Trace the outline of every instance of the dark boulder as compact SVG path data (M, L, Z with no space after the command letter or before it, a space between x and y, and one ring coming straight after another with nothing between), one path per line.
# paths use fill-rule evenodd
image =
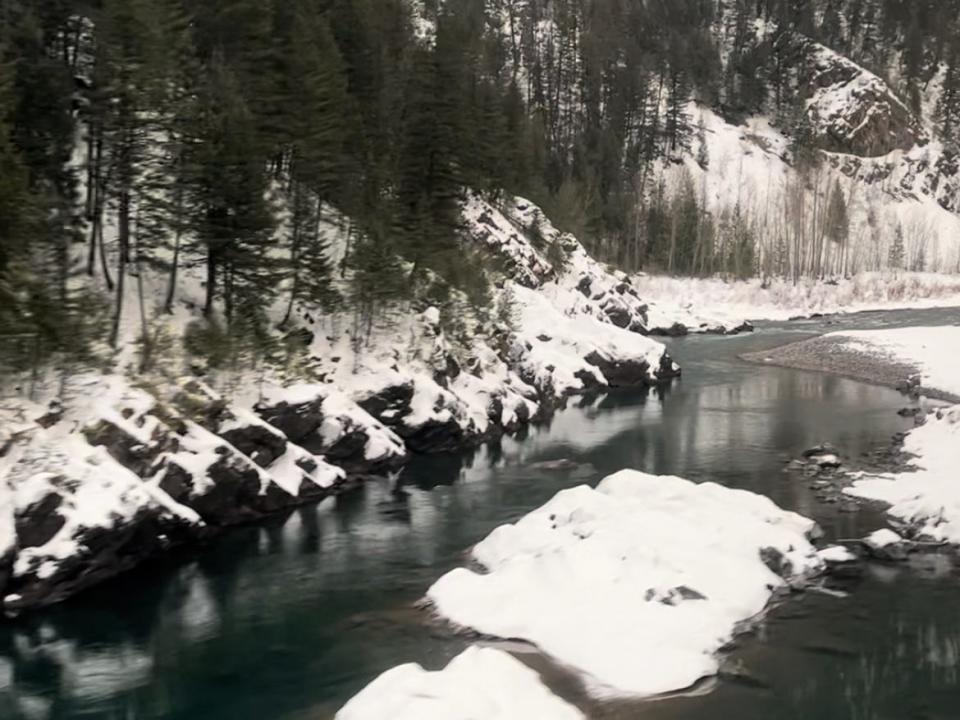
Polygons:
M52 571L43 560L33 563L8 582L3 608L5 612L14 614L28 608L56 603L80 591L126 571L177 546L195 539L203 533L201 528L180 518L170 515L156 505L143 506L133 517L110 527L78 528L74 538L81 550L57 561ZM29 537L40 537L29 528L30 517L21 517L17 525Z
M630 358L622 359L610 359L595 351L587 355L585 359L588 363L598 368L611 387L625 387L645 385L654 385L679 376L680 371L668 354L664 353L652 379L650 375L650 366L646 360Z
M689 330L683 323L676 322L666 328L653 328L649 330L649 335L664 337L683 337L689 334Z
M268 467L287 452L287 441L284 436L268 427L257 423L251 423L231 428L218 434L226 441L261 467Z
M603 307L603 311L608 320L617 327L626 329L630 326L634 319L631 313L622 302L609 302Z
M324 415L322 411L323 397L319 396L314 399L308 401L292 404L283 402L270 406L263 406L256 408L257 412L262 419L279 430L293 442L305 448L315 454L324 454L323 440L318 433L324 419Z

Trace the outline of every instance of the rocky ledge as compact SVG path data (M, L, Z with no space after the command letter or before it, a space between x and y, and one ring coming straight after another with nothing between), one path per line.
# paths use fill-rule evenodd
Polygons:
M563 397L590 389L665 382L680 371L664 351L647 345L639 356L618 349L609 338L566 338L556 364L548 362L544 341L515 349L520 374L528 378L503 387L485 385L483 378L459 371L347 393L329 384L303 384L269 389L252 408L236 405L198 380L186 380L163 393L134 388L114 376L91 381L90 402L80 422L55 407L0 444L0 608L8 615L56 602L174 548L205 539L234 525L252 522L337 493L365 478L397 470L410 452L452 451L512 431L541 417ZM482 402L482 416L473 413Z

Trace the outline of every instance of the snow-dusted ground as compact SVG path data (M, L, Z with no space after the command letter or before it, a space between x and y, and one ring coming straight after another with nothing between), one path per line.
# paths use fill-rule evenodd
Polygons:
M960 275L903 272L894 274L880 273L863 273L852 278L839 280L834 284L802 278L796 285L785 279L773 279L764 284L758 279L747 281L727 281L717 278L679 278L651 275L641 275L634 278L633 285L641 296L651 298L649 313L652 324L662 328L672 319L694 328L704 323L730 325L747 320L782 320L819 314L849 313L861 311L960 306Z
M847 331L829 334L825 337L853 351L889 360L896 363L916 368L920 376L920 386L960 398L960 326L940 327L916 327L863 331Z
M910 461L911 468L903 472L860 477L846 492L854 496L890 504L888 515L906 533L924 540L941 541L960 546L960 406L940 410L928 417L925 423L909 432L904 441L904 450L916 457Z
M472 550L472 558L484 568L482 573L463 568L447 573L426 594L438 613L455 625L496 637L527 640L561 663L581 673L593 694L612 694L649 695L685 688L718 670L717 652L733 635L738 625L762 612L775 592L792 580L822 571L824 563L806 537L815 528L812 521L781 509L765 497L708 483L698 485L676 477L659 477L624 470L602 481L596 490L583 486L560 492L552 500L514 524L498 528Z
M583 714L551 693L542 683L536 673L505 652L495 649L472 646L451 661L444 670L429 672L415 664L401 665L385 672L345 705L336 715L336 720L583 720Z
M875 475L858 474L855 483L845 491L854 496L890 504L888 513L892 520L906 532L924 539L960 545L960 406L938 410L927 416L925 423L908 432L902 448L914 457L910 462L911 467L904 472ZM854 352L916 369L919 374L920 387L960 398L960 326L920 327L834 333L824 337Z

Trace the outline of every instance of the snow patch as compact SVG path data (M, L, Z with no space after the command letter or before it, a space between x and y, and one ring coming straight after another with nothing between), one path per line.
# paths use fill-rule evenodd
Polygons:
M960 482L956 471L960 466L960 406L939 411L928 418L925 424L912 430L904 439L904 450L915 457L910 463L912 467L905 472L864 477L845 490L848 494L889 504L888 515L923 540L960 545Z
M780 509L766 497L709 483L698 485L676 477L657 477L634 471L623 471L603 480L596 490L583 486L559 492L553 499L514 524L499 527L473 549L472 557L485 569L484 574L463 568L447 573L426 594L439 614L455 624L494 637L526 639L560 662L582 673L593 694L651 695L684 688L718 671L717 651L732 637L738 625L763 611L774 592L796 578L823 570L824 564L806 537L814 528L813 521Z
M585 715L554 695L544 686L535 672L502 650L471 646L448 664L444 670L430 672L415 664L401 665L385 672L345 705L335 716L338 720L584 720Z

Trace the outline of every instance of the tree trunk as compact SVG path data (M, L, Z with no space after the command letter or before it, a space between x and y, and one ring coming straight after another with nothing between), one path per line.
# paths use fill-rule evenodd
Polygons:
M128 188L123 188L120 198L118 217L118 271L116 287L114 312L109 342L112 348L117 346L123 306L123 297L125 286L126 265L129 257L130 233L130 194Z
M290 294L286 311L279 328L284 328L290 320L298 292L300 275L298 263L304 211L302 199L302 190L300 184L296 182L293 192L293 211L291 219L291 243L290 252L292 279Z
M173 310L173 306L178 276L180 251L182 236L183 194L183 189L178 185L175 195L174 221L175 225L174 248L163 311L167 314L172 314Z
M135 236L135 261L137 284L137 289L141 327L141 333L142 351L140 367L141 373L150 367L152 353L152 339L150 335L147 319L143 281L142 254L139 214L138 213L137 230Z
M216 255L213 249L208 249L206 267L207 271L206 286L206 296L203 314L209 318L213 311L216 291L217 267Z

